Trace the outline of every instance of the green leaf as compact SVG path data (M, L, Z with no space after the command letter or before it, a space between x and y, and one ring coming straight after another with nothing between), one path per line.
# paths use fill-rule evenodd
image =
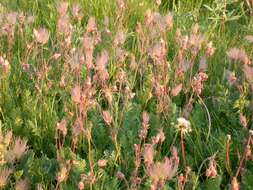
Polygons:
M209 190L219 190L220 188L221 183L222 179L222 178L223 177L219 176L213 179L208 179L201 185L202 187L202 189Z

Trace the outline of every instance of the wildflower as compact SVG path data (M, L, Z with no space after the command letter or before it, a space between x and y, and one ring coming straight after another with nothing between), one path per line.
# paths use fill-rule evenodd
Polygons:
M64 137L67 135L67 129L66 125L67 127L67 122L65 118L63 119L62 120L60 123L57 123L57 129L62 133Z
M161 4L161 0L155 0L156 3L159 7Z
M205 72L201 71L197 74L197 75L192 81L192 86L193 92L194 92L198 95L200 95L201 94L204 87L204 82L208 79L208 75Z
M162 129L158 129L158 134L156 136L152 137L152 143L155 144L160 143L158 142L163 143L164 139L165 141L165 136L163 130Z
M213 47L213 43L211 42L210 41L207 45L206 51L205 54L207 58L212 56L215 52L216 48Z
M182 117L181 117L177 119L177 124L175 126L176 129L184 135L185 135L192 131L191 124L189 121Z
M100 56L97 57L96 62L96 67L97 65L96 69L99 70L104 70L106 67L106 65L109 59L109 56L107 51L102 51L100 55Z
M167 13L169 14L165 15L163 19L164 19L165 25L167 28L167 29L171 29L173 26L173 17L171 13Z
M217 176L217 172L216 163L214 159L215 158L211 158L210 162L209 163L209 167L206 171L206 176L210 178L216 178Z
M112 122L112 117L109 111L103 111L102 114L104 120L106 124L110 126Z
M61 54L59 53L55 53L53 56L54 61L55 60L58 60L61 56Z
M241 125L245 128L247 128L247 120L245 116L241 113L240 114L240 121Z
M15 25L17 21L18 15L18 13L16 12L12 12L6 15L7 24L8 23L10 25Z
M84 184L81 180L78 184L78 188L79 190L83 190L84 188Z
M15 186L15 190L28 190L29 188L29 184L27 180L21 180L23 179L17 181Z
M63 16L66 15L68 8L68 2L60 2L58 5L57 9L59 14L61 15L59 16Z
M95 79L100 81L103 85L109 78L109 74L106 68L107 63L109 58L107 51L103 51L100 56L97 57L96 62L96 67L97 73L94 77Z
M125 33L123 32L125 31L119 30L116 34L115 39L114 37L114 42L115 46L122 45L124 44L126 37Z
M65 87L66 85L66 80L64 75L62 75L60 81L60 87Z
M0 187L1 189L7 184L8 180L8 179L10 175L13 171L12 169L11 169L4 168L0 169Z
M149 166L153 163L154 155L154 149L152 144L145 144L144 150L143 154L144 160L145 165Z
M0 66L1 66L3 71L6 73L10 70L10 65L7 59L4 59L1 55L0 57Z
M71 95L72 101L76 103L80 103L81 97L81 87L78 85L76 85L72 90Z
M22 140L19 136L17 139L15 139L14 143L11 148L7 154L7 156L6 156L8 161L11 162L16 161L14 160L19 160L26 152L28 148L27 143L27 141L26 140Z
M236 177L233 177L231 184L231 190L240 190L240 186L238 182Z
M88 23L86 29L87 32L90 33L97 31L97 29L95 17L90 17L88 21Z
M23 71L27 71L25 72L29 71L30 67L30 64L26 63L22 64L22 67Z
M139 133L139 137L142 139L145 139L148 131L149 125L149 118L150 120L149 115L145 110L142 115L142 128Z
M79 21L82 19L83 15L81 13L81 9L80 4L74 4L72 8L72 14L75 19Z
M98 166L101 167L105 167L107 164L108 160L104 159L100 159L98 162Z
M245 64L250 64L250 60L246 53L243 49L233 48L231 48L227 53L228 58L232 61L241 61Z
M151 50L150 55L153 60L157 62L155 63L161 63L164 59L165 61L166 53L166 45L164 40L162 38L160 42L155 44Z
M125 9L126 5L125 4L125 0L117 0L117 5L121 11L122 10Z
M57 31L61 34L63 34L69 37L70 37L70 35L72 31L72 26L70 22L69 16L67 15L63 15L65 16L60 17L57 22ZM68 40L68 38L64 39L67 40Z
M181 92L182 88L182 83L179 84L173 88L172 88L171 92L172 96L176 97L174 96L176 96Z
M158 182L156 181L163 180L161 181L168 180L169 180L176 175L178 167L179 162L178 158L173 158L175 157L170 158L166 157L165 158L163 162L157 162L151 166L148 170L148 173L152 180Z
M62 167L61 168L59 173L58 171L57 177L57 181L60 183L66 180L68 176L68 171L66 167L64 166Z
M119 171L116 173L116 177L121 180L122 180L126 177L125 176L121 171Z
M37 40L35 41L42 44L46 44L48 42L49 38L49 34L48 30L44 28L41 28L37 30L35 28L33 32L35 40Z
M230 85L232 85L236 82L237 78L235 74L236 73L228 70L226 75L228 75L226 77Z

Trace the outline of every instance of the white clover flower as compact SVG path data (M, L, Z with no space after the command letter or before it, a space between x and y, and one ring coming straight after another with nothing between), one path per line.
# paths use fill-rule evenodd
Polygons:
M191 124L189 121L182 117L181 117L177 119L177 125L176 123L175 127L177 131L183 133L181 134L185 135L192 131Z

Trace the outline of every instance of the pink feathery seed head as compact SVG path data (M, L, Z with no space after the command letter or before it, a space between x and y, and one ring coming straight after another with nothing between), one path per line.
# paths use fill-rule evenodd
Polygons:
M166 45L164 40L162 38L160 42L155 44L151 50L150 53L151 57L158 63L160 63L165 59L166 55Z
M206 173L205 171L206 177L211 178L216 178L218 174L217 168L216 166L216 162L213 157L209 162L209 166L206 171Z
M201 71L198 73L198 75L199 79L203 82L207 81L208 77L208 76L205 72Z
M49 35L50 35L47 29L43 28L40 28L36 30L35 28L33 31L34 37L36 42L38 43L45 44L47 43L49 39Z
M15 190L29 190L30 188L29 187L29 183L27 179L20 179L16 182L15 186Z
M213 48L213 43L211 42L210 41L207 45L205 54L206 54L207 57L211 57L215 52L216 48L214 46Z
M143 124L148 125L149 124L149 120L150 118L148 112L144 111L142 114L142 118Z
M30 70L30 64L25 63L21 65L23 66L22 67L23 71L27 71L26 72Z
M231 190L240 190L240 185L236 177L233 177L231 184Z
M121 171L119 171L116 173L116 177L121 180L122 180L126 177L125 176Z
M67 134L67 122L65 118L60 121L62 122L57 123L57 130L59 130L63 135L64 136L68 135Z
M150 24L153 23L153 18L154 20L153 14L150 9L147 9L146 13L145 11L145 22L146 26L152 25Z
M227 54L228 58L232 61L240 61L244 63L245 64L249 64L247 65L251 64L250 60L248 56L244 50L242 49L234 48L232 48L228 50Z
M57 10L60 16L63 16L67 14L68 8L69 5L67 1L63 1L63 2L58 3L57 8Z
M182 90L183 85L181 84L183 83L181 83L177 85L173 88L172 87L171 93L173 97L174 95L174 97L179 95L179 94Z
M239 115L241 125L245 128L247 128L248 123L246 117L241 113L240 112L240 117Z
M106 166L108 161L109 160L103 159L98 160L98 163L97 163L100 168L101 166L101 168Z
M112 124L112 120L113 120L111 115L109 111L105 110L107 111L103 111L102 114L104 120L107 125L110 126Z
M72 90L71 95L72 101L76 103L80 103L81 99L81 87L79 85L75 85L73 89Z
M143 155L145 165L148 166L152 165L153 163L155 151L153 145L151 144L145 144Z
M9 162L13 162L20 159L27 151L28 149L27 142L26 140L22 140L19 136L18 138L16 138L12 146L7 155L7 159Z
M231 86L233 84L236 82L237 78L235 74L235 72L232 72L228 70L226 72L226 78Z
M172 29L173 25L173 17L171 13L168 13L168 14L164 16L164 21L167 29L170 29L168 30Z
M21 13L18 13L18 21L20 24L24 24L25 22L26 17L25 16L23 12L19 12Z
M120 10L122 10L126 8L126 0L117 0L117 5Z
M161 4L161 0L155 0L156 3L159 7Z
M18 13L16 12L10 12L12 13L8 13L6 16L6 20L9 25L15 25L17 21L18 15Z
M180 45L183 50L187 50L189 48L190 44L189 38L186 34L186 36L183 36L180 41Z
M67 36L69 35L69 37L72 31L72 27L73 28L70 22L70 19L68 15L64 15L58 19L57 24L57 32L60 32L58 33L63 34Z
M89 33L97 31L96 21L95 17L90 17L88 21L88 23L86 27L87 34L88 33Z
M84 190L85 185L84 184L81 180L78 184L78 190Z
M165 157L164 161L162 162L158 162L154 163L151 167L148 168L148 174L151 178L152 180L158 182L156 181L162 180L162 181L166 180L170 180L171 179L176 175L178 168L178 163L173 160L173 158L171 158Z
M10 65L8 60L1 56L0 57L0 66L6 74L10 69L11 66Z
M107 63L109 59L109 55L107 51L103 50L105 51L102 51L100 55L97 57L96 62L96 67L97 65L96 69L99 70L104 70L106 67Z
M119 30L116 34L114 39L114 43L116 46L121 45L123 45L126 39L126 35L124 31L123 30Z
M58 60L61 56L61 54L59 53L55 53L53 56L54 61L55 60Z
M81 8L80 4L77 3L73 5L72 10L72 14L75 19L79 21L82 19L83 15L81 12Z
M12 174L13 170L11 169L5 168L1 168L0 171L0 188L4 188L8 182L9 176Z

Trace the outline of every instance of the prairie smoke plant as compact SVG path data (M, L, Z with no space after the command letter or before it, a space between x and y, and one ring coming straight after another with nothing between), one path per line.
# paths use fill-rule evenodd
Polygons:
M9 177L12 173L13 171L12 169L4 168L0 168L0 188L4 188L8 182Z
M36 42L42 44L46 44L48 42L49 38L49 33L47 29L43 28L38 28L40 29L34 29L33 31L34 37Z

